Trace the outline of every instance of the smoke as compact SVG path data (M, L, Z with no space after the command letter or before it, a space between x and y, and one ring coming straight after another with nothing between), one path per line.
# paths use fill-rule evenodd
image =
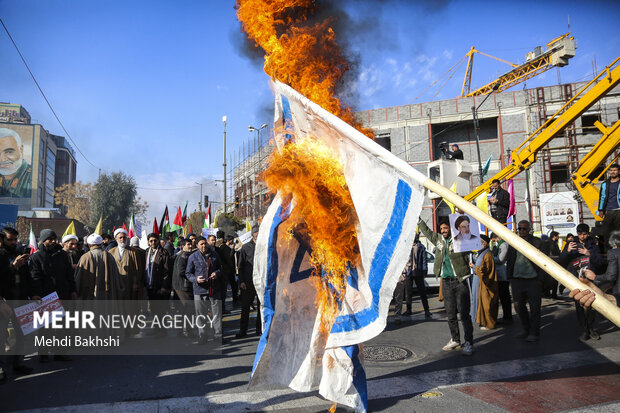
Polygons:
M371 59L377 54L386 52L397 53L403 46L420 54L424 51L429 28L428 16L440 12L450 4L450 0L422 0L413 2L409 0L315 0L313 9L309 10L299 7L292 7L285 10L280 17L286 22L300 27L313 25L328 20L330 27L334 30L338 44L349 65L348 70L336 86L336 96L350 107L354 107L359 100L358 79L364 58ZM238 29L231 33L231 41L240 55L245 57L258 68L262 70L264 63L264 51L249 38L239 24ZM272 107L272 101L268 99L259 110L261 117L265 114L264 106ZM398 10L397 15L402 17L395 21L394 14L388 15L387 10L393 11ZM405 42L401 43L400 35L405 34ZM286 30L284 25L281 30Z

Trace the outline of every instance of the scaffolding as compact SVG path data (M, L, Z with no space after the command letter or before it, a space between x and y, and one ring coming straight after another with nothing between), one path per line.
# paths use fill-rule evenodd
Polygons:
M262 180L261 175L266 166L267 160L274 148L270 130L266 130L261 133L255 133L245 141L233 156L231 164L231 173L232 179L229 193L234 194L231 202L234 206L234 212L235 216L248 219L254 223L265 214L270 198L269 191Z

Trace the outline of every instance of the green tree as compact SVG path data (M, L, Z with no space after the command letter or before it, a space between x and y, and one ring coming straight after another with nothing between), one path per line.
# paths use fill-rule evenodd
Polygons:
M132 209L137 212L135 202L141 202L137 196L137 187L134 178L121 172L107 174L102 174L93 186L93 191L91 205L92 212L90 221L91 227L95 227L100 217L102 217L102 223L104 230L108 230L115 226L120 226L124 222L128 222Z

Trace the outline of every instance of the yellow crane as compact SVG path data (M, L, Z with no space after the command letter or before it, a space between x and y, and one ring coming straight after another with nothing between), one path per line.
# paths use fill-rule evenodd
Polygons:
M590 211L597 221L602 221L602 217L598 215L599 188L596 186L608 169L610 165L617 161L618 156L613 158L602 171L597 170L606 160L610 156L620 147L620 119L609 128L597 120L594 125L604 134L588 154L582 159L576 171L572 174L571 178L576 188Z
M472 46L469 52L465 55L468 59L467 66L460 97L467 97L485 95L495 90L494 87L498 85L498 91L502 91L512 87L526 80L557 66L561 67L568 64L568 59L574 57L575 53L575 44L574 37L570 37L570 32L569 32L549 42L546 46L547 50L544 52L540 46L526 55L526 63L518 65L479 51ZM473 91L470 91L472 73L474 57L475 52L513 66L511 70L489 83Z
M481 194L490 190L492 181L496 179L503 180L512 178L530 167L535 161L540 150L563 131L589 108L620 83L620 57L618 57L596 77L586 85L571 99L532 134L518 147L512 150L512 162L465 197L466 200L471 201ZM618 122L611 128L607 128L598 122L598 128L614 138L617 138ZM587 177L586 170L591 168L594 161L587 163L580 175ZM584 199L590 204L588 200L592 198L593 194L590 190ZM603 143L599 141L601 149L607 143L603 139ZM579 183L577 187L587 187Z

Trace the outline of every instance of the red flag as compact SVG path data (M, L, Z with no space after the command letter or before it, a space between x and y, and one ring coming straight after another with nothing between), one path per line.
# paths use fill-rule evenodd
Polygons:
M127 230L125 223L123 221L122 226L122 230L123 228L126 232Z
M152 232L158 235L160 234L159 231L156 219L155 217L154 220L153 228Z
M203 228L209 228L211 223L210 222L211 216L210 218L211 203L209 203L206 213L204 221Z
M193 233L193 229L191 224L190 223L189 233Z
M182 214L180 206L179 205L177 213L172 224L171 226L170 224L170 229L173 231L177 231L183 228L183 221Z

